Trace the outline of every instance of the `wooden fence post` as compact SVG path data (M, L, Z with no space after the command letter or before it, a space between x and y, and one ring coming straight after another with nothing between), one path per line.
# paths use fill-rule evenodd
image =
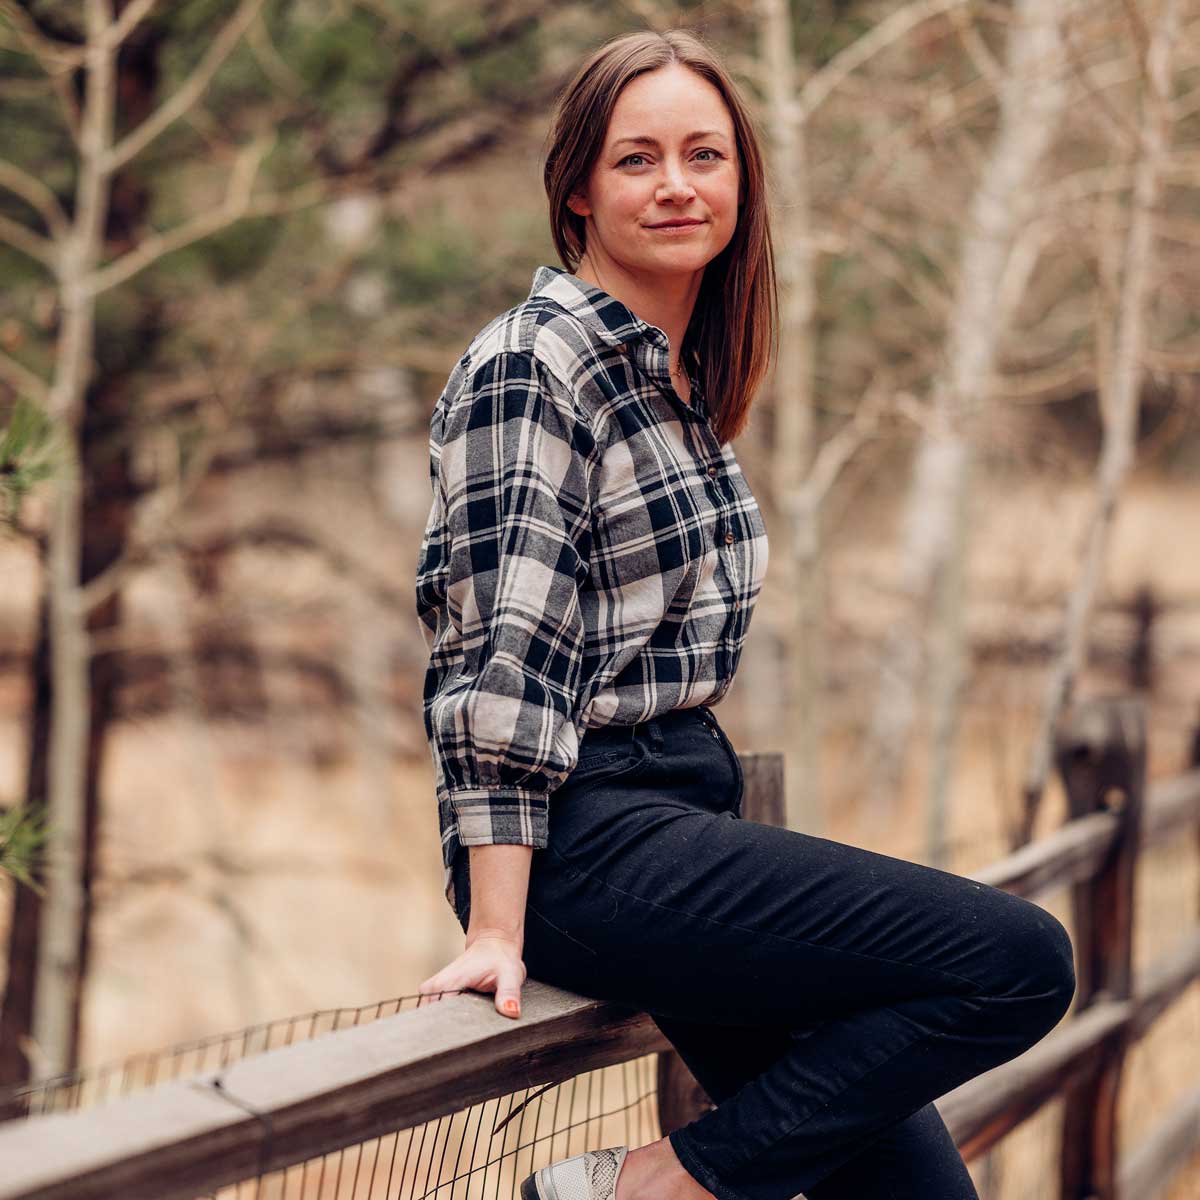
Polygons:
M673 1050L660 1052L657 1057L657 1094L660 1129L663 1136L695 1119L713 1107L711 1100L677 1053ZM784 756L777 752L739 755L745 782L741 818L759 823L785 825Z
M1146 774L1146 723L1144 703L1136 697L1104 698L1077 705L1064 715L1056 735L1056 763L1065 787L1071 819L1100 811L1114 812L1118 820L1118 834L1107 859L1093 877L1072 886L1077 988L1075 1007L1077 1013L1103 1000L1123 1000L1131 996L1135 874ZM1110 1038L1087 1077L1064 1089L1060 1194L1063 1200L1117 1200L1117 1100L1128 1034L1122 1029Z

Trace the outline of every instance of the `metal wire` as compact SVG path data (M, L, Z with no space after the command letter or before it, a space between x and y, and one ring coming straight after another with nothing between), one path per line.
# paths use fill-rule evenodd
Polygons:
M271 1158L271 1119L223 1089L220 1074L212 1083L226 1098L262 1122L263 1136L258 1175L204 1194L196 1200L495 1200L516 1197L521 1181L538 1167L590 1149L616 1145L639 1146L660 1137L656 1085L656 1054L591 1071L564 1081L502 1095L414 1127L390 1133L272 1172L264 1169ZM355 1008L320 1010L160 1049L0 1091L0 1115L12 1119L90 1107L181 1076L212 1073L264 1052L428 1004L431 997L415 993Z

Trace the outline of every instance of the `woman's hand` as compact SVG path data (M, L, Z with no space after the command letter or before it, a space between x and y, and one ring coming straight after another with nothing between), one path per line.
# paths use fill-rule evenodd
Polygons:
M438 1001L441 997L437 993L466 989L494 993L495 1010L514 1019L520 1016L520 994L527 972L522 956L523 944L510 934L498 931L469 931L466 948L459 956L419 985L421 996L417 1006Z

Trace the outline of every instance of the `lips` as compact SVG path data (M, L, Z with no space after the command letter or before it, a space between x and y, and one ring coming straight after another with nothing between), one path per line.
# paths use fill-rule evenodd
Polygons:
M669 228L691 226L702 224L703 222L697 219L677 219L654 224L647 226L650 228Z

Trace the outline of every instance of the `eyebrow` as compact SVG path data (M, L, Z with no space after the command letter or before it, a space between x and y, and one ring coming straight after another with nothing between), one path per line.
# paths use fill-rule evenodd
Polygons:
M633 144L660 147L658 141L650 136L644 136L622 138L613 143L613 148L627 142ZM690 133L682 140L686 143L699 139L712 137L725 138L724 134L717 130L703 130Z

